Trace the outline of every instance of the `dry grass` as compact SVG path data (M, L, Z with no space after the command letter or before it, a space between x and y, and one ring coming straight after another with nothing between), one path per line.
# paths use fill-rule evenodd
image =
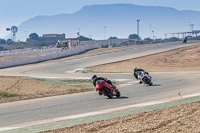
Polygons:
M81 92L90 91L94 89L90 80L74 80L54 79L35 79L31 78L15 77L10 77L6 76L8 77L0 77L1 84L0 85L0 103L7 102L22 100L51 96L61 95L75 93Z
M57 79L37 78L17 77L5 76L0 76L0 82L1 80L0 89L0 103L3 103L15 101L32 99L45 97L61 95L76 93L85 92L95 90L95 89L90 79ZM118 85L125 82L112 82L116 85Z

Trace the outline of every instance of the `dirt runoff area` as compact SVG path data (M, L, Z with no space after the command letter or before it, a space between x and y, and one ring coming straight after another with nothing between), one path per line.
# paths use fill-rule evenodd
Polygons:
M200 102L194 102L196 103L187 104L179 106L175 106L167 109L162 109L149 112L145 112L133 115L106 120L99 121L91 123L74 126L56 130L43 132L44 133L180 133L178 132L185 133L199 133L200 131Z
M91 71L98 73L108 73L106 72L115 73L132 73L134 68L137 67L137 68L141 68L149 72L168 72L187 71L200 71L200 44L198 45L190 46L173 50L166 52L161 53L142 57L131 59L126 60L118 62L100 65L91 67Z
M106 133L153 133L170 133L174 132L191 133L200 133L200 102L196 102L194 103L186 104L165 109L161 109L149 112L145 112L133 115L106 120L85 124L49 131L44 132L46 133ZM150 72L161 72L184 71L200 71L200 43L199 45L191 46L157 54L123 61L114 63L107 64L96 66L91 67L91 71L96 72L111 72L126 73L133 72L134 67L142 68ZM126 66L126 69L123 67Z

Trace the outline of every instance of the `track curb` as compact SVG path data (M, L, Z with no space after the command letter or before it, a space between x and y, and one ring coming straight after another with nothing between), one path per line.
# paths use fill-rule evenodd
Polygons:
M115 108L104 110L93 112L91 112L83 114L75 115L68 118L66 116L64 120L60 119L59 121L59 118L52 119L46 123L42 124L43 123L38 123L34 125L26 125L22 126L18 125L20 127L14 126L0 128L0 132L9 133L14 133L18 132L23 133L28 133L26 132L32 133L57 129L67 127L93 122L97 121L110 119L120 117L136 114L144 112L147 112L155 110L162 109L189 103L200 101L200 93L197 94L177 97L167 99L163 99L155 101L144 103L127 106Z

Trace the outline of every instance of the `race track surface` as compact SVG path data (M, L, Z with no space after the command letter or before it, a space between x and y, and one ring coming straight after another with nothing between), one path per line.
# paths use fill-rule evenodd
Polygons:
M84 113L105 109L141 103L166 98L196 93L200 92L198 86L200 85L199 72L176 72L166 73L150 73L153 78L154 86L147 86L138 84L131 74L99 74L97 75L107 77L114 80L119 79L125 79L130 81L129 85L120 86L118 87L122 95L118 98L109 99L105 97L97 95L97 92L90 92L60 96L30 100L10 103L2 104L0 106L0 127L24 123L28 122L37 121L54 118ZM46 77L69 78L90 78L91 74L76 73L72 73L78 69L87 67L106 63L119 61L142 56L161 52L189 45L195 44L170 43L168 44L158 44L146 46L143 47L130 49L93 56L72 60L63 61L43 64L36 64L32 65L9 68L0 70L0 75L15 76L25 76Z

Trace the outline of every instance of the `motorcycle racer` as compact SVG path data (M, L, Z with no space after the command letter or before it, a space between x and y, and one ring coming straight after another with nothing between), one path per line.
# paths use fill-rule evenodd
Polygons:
M92 82L93 80L93 84L96 88L96 82L99 80L103 80L107 82L109 84L116 90L118 89L113 85L111 81L106 78L101 77L97 77L97 75L93 75L91 78Z
M119 97L120 97L121 94L120 93L117 88L113 85L111 81L106 78L100 77L95 76L97 75L93 75L91 78L93 82L94 87L95 86L97 92L98 90L99 95L103 95L108 97L111 98L114 96Z
M143 71L145 73L151 78L149 75L150 74L143 69L139 69L136 67L135 66L133 74L136 79L138 80L138 73L139 71ZM142 82L143 81L138 82L141 84Z

